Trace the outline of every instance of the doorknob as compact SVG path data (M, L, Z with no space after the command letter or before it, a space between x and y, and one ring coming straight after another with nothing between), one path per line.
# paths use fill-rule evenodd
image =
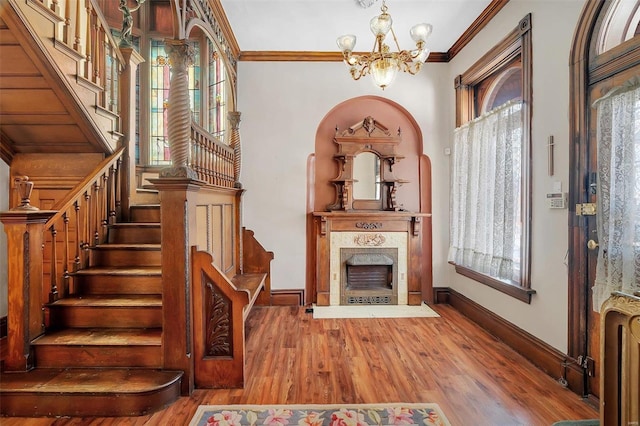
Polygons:
M592 239L587 242L587 248L590 250L594 250L598 248L599 244L594 240Z

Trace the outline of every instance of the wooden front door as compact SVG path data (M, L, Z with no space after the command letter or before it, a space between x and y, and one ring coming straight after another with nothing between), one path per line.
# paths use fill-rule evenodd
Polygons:
M571 184L570 194L569 289L569 335L568 356L575 362L574 366L581 378L581 383L570 383L588 397L596 399L600 397L599 381L601 360L600 339L600 316L593 308L592 293L599 250L596 225L597 217L589 211L590 205L598 203L597 184L598 173L597 150L597 112L592 104L614 88L620 86L633 77L640 75L640 35L636 29L636 35L612 48L600 48L609 32L616 24L611 18L611 8L616 7L616 3L604 0L594 0L586 3L575 33L571 64L571 128L572 136L570 172ZM615 18L632 22L632 16ZM638 10L632 10L630 14L636 14Z

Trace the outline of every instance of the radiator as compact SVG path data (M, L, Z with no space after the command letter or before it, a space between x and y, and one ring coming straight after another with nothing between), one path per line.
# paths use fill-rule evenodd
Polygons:
M602 373L600 377L600 424L604 426L615 425L640 426L640 314L640 295L631 295L620 293L615 293L604 303L601 318L601 355Z

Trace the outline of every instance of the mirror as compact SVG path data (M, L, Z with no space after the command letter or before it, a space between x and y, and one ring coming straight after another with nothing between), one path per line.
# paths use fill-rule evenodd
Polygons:
M380 160L378 156L371 152L363 152L355 156L353 163L353 196L354 200L380 200Z

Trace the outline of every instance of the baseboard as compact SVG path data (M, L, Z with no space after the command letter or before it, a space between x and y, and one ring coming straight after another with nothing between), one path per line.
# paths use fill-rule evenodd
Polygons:
M302 306L304 303L304 289L295 289L291 290L288 289L284 290L271 290L271 306Z
M582 369L565 354L511 323L451 288L439 287L433 289L436 303L442 303L450 305L491 334L509 346L547 374L561 383L579 395L583 393Z

